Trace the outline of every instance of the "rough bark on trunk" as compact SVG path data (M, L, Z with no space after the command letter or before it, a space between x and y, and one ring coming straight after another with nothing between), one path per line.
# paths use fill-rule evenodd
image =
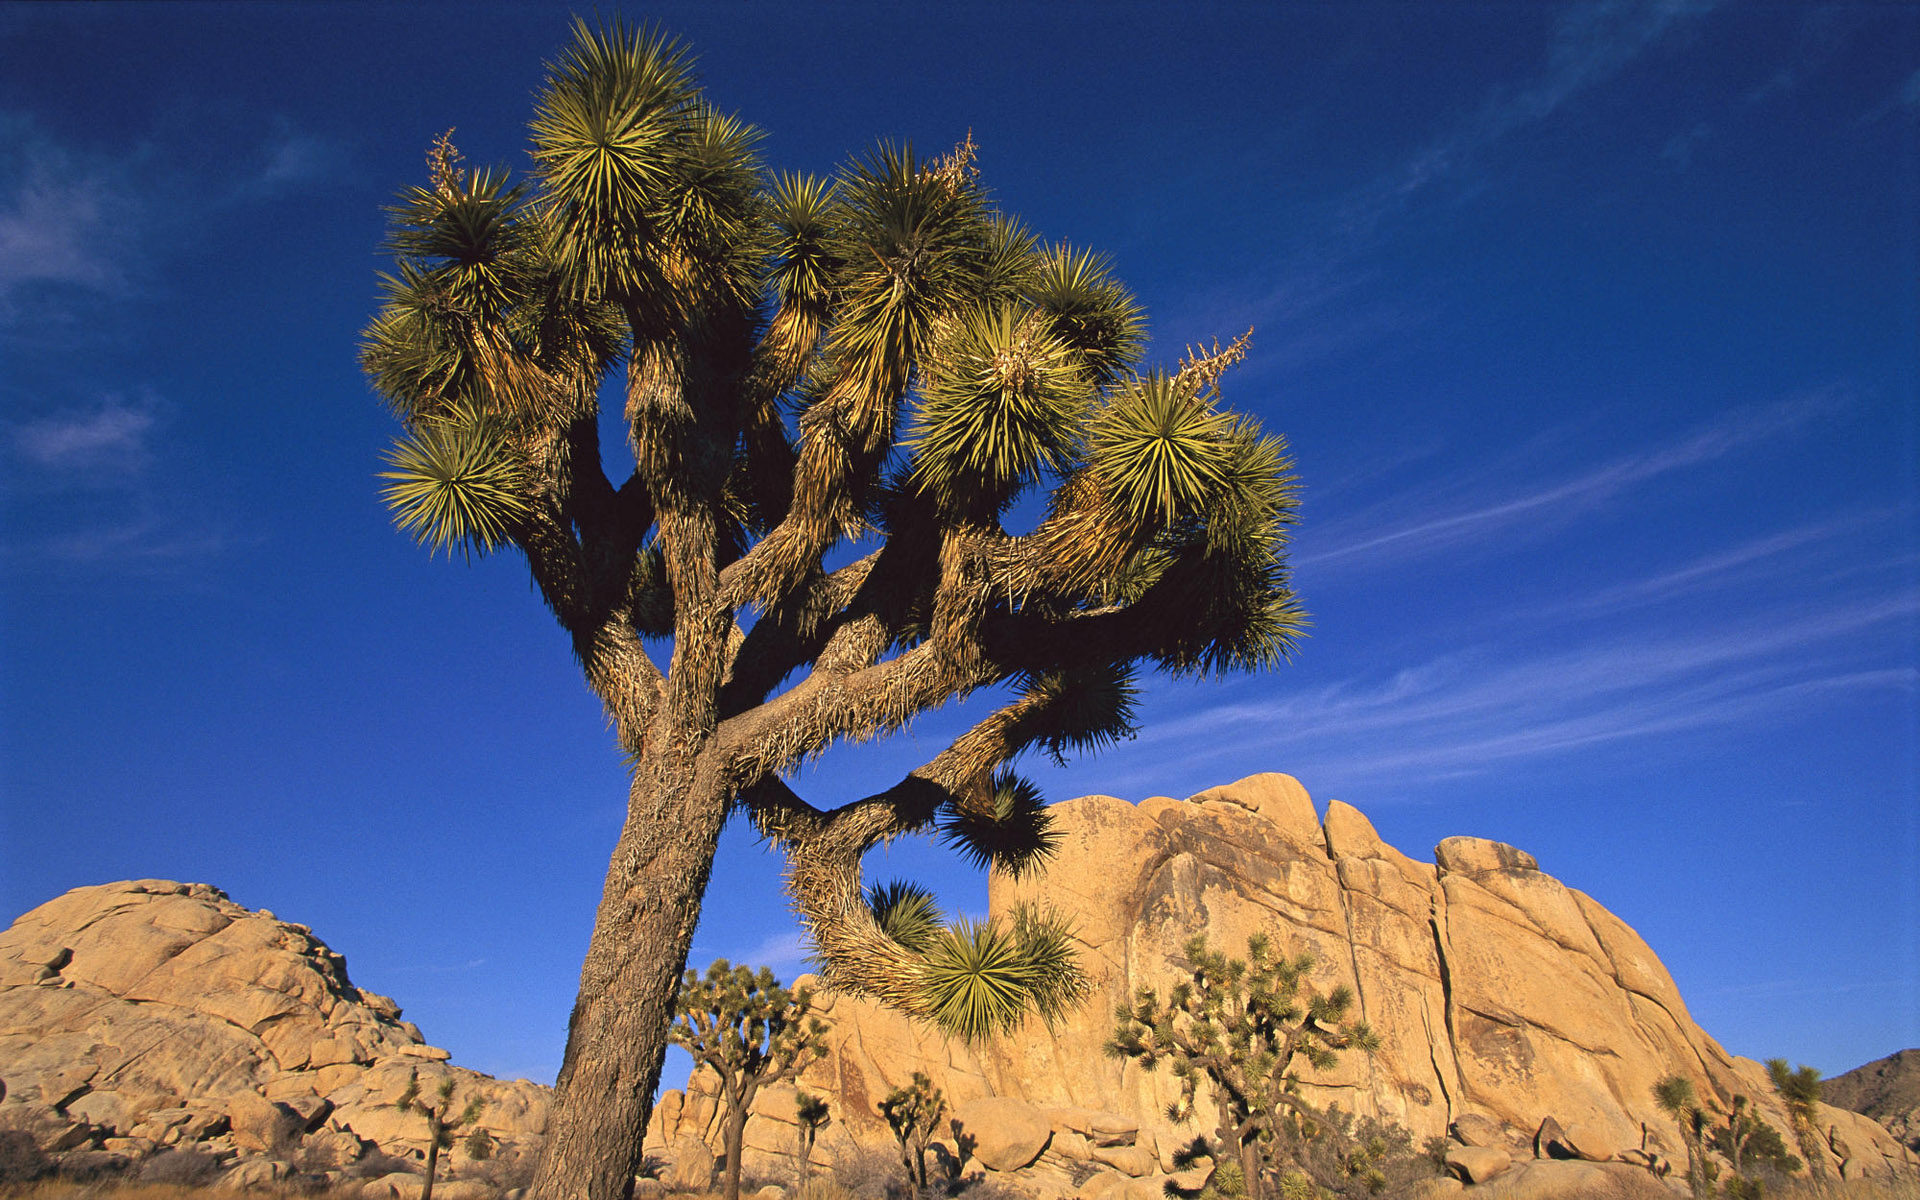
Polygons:
M742 1160L744 1144L744 1129L748 1114L742 1103L729 1114L725 1137L725 1151L727 1158L724 1194L727 1200L739 1200Z
M570 1023L566 1049L549 1116L546 1145L530 1194L538 1200L620 1200L630 1194L661 1069L675 1000L728 805L727 794L683 757L643 764L635 772L625 825L613 852Z
M426 1171L421 1200L432 1200L439 1152L439 1127L437 1121L431 1123L430 1138L426 1163Z

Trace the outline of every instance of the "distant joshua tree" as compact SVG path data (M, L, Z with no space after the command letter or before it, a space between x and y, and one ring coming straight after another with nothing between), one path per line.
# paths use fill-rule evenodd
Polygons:
M1217 1136L1220 1154L1239 1171L1247 1197L1261 1200L1268 1178L1285 1189L1285 1166L1305 1166L1282 1149L1295 1136L1319 1128L1318 1116L1298 1094L1295 1067L1303 1063L1321 1071L1335 1066L1339 1052L1352 1049L1372 1054L1380 1041L1365 1022L1345 1019L1354 997L1344 984L1321 996L1305 984L1314 961L1311 955L1275 956L1266 937L1251 936L1245 961L1209 949L1203 934L1195 937L1185 946L1191 977L1176 984L1163 1000L1152 988L1142 988L1133 1004L1116 1008L1117 1028L1106 1049L1112 1056L1135 1059L1146 1070L1168 1060L1183 1092L1168 1112L1175 1121L1191 1119L1199 1082L1208 1081L1220 1115Z
M456 1080L450 1076L442 1080L437 1090L435 1103L421 1101L417 1072L410 1072L408 1084L395 1104L396 1108L423 1116L427 1120L429 1133L425 1180L421 1200L431 1200L440 1151L453 1147L458 1130L473 1125L485 1105L484 1097L472 1096L457 1117L451 1117ZM491 1140L476 1144L475 1139L485 1135L477 1126L469 1140L470 1145L485 1144L486 1150L473 1156L482 1159L491 1152Z
M1709 1195L1712 1189L1709 1164L1704 1151L1704 1140L1711 1120L1699 1103L1692 1082L1679 1075L1669 1075L1657 1081L1653 1088L1653 1097L1658 1107L1678 1124L1687 1159L1686 1179L1691 1195L1698 1197Z
M669 1037L691 1054L697 1066L713 1069L720 1083L720 1100L725 1120L725 1200L738 1200L745 1127L753 1100L762 1087L791 1079L825 1051L826 1024L812 1013L812 995L806 988L787 990L765 966L756 971L721 960L714 961L704 978L688 970L680 989L675 1019Z
M1767 1059L1766 1067L1773 1086L1786 1108L1793 1134L1810 1173L1817 1176L1826 1174L1825 1162L1815 1125L1822 1091L1821 1075L1817 1069L1803 1064L1791 1070L1785 1058Z
M894 1089L878 1103L878 1108L896 1139L909 1183L918 1193L924 1192L928 1185L925 1161L926 1150L945 1110L944 1095L924 1073L915 1071L907 1087Z
M819 1131L831 1123L828 1103L825 1099L800 1090L796 1095L796 1117L799 1178L803 1182L810 1176L812 1151Z

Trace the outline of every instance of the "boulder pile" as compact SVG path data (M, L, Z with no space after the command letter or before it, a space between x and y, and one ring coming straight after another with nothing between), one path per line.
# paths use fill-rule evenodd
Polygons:
M547 1089L526 1081L505 1082L449 1064L449 1052L429 1045L393 1000L353 986L342 958L302 926L246 909L208 885L144 879L76 889L21 916L0 938L0 1137L25 1138L70 1177L158 1170L161 1177L218 1175L237 1187L307 1176L381 1198L419 1190L412 1165L425 1155L425 1119L394 1107L412 1078L428 1098L449 1078L461 1105L475 1095L486 1101L478 1120L492 1146L484 1168L470 1161L466 1143L455 1148L435 1197L450 1200L494 1195L495 1189L461 1179L483 1169L490 1176L536 1150L546 1122Z

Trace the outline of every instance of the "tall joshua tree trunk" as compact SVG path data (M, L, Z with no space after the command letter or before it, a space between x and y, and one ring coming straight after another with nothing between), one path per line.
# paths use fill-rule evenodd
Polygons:
M727 807L727 796L700 776L691 763L676 761L635 771L626 821L613 853L586 958L548 1125L550 1138L530 1193L545 1200L584 1200L629 1195L662 1066L678 979L686 961Z

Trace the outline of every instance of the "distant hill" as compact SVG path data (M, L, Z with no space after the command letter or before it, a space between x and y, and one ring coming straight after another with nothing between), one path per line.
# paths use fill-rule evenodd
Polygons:
M1874 1118L1912 1149L1920 1150L1920 1048L1909 1048L1862 1066L1824 1082L1822 1097L1826 1102Z

